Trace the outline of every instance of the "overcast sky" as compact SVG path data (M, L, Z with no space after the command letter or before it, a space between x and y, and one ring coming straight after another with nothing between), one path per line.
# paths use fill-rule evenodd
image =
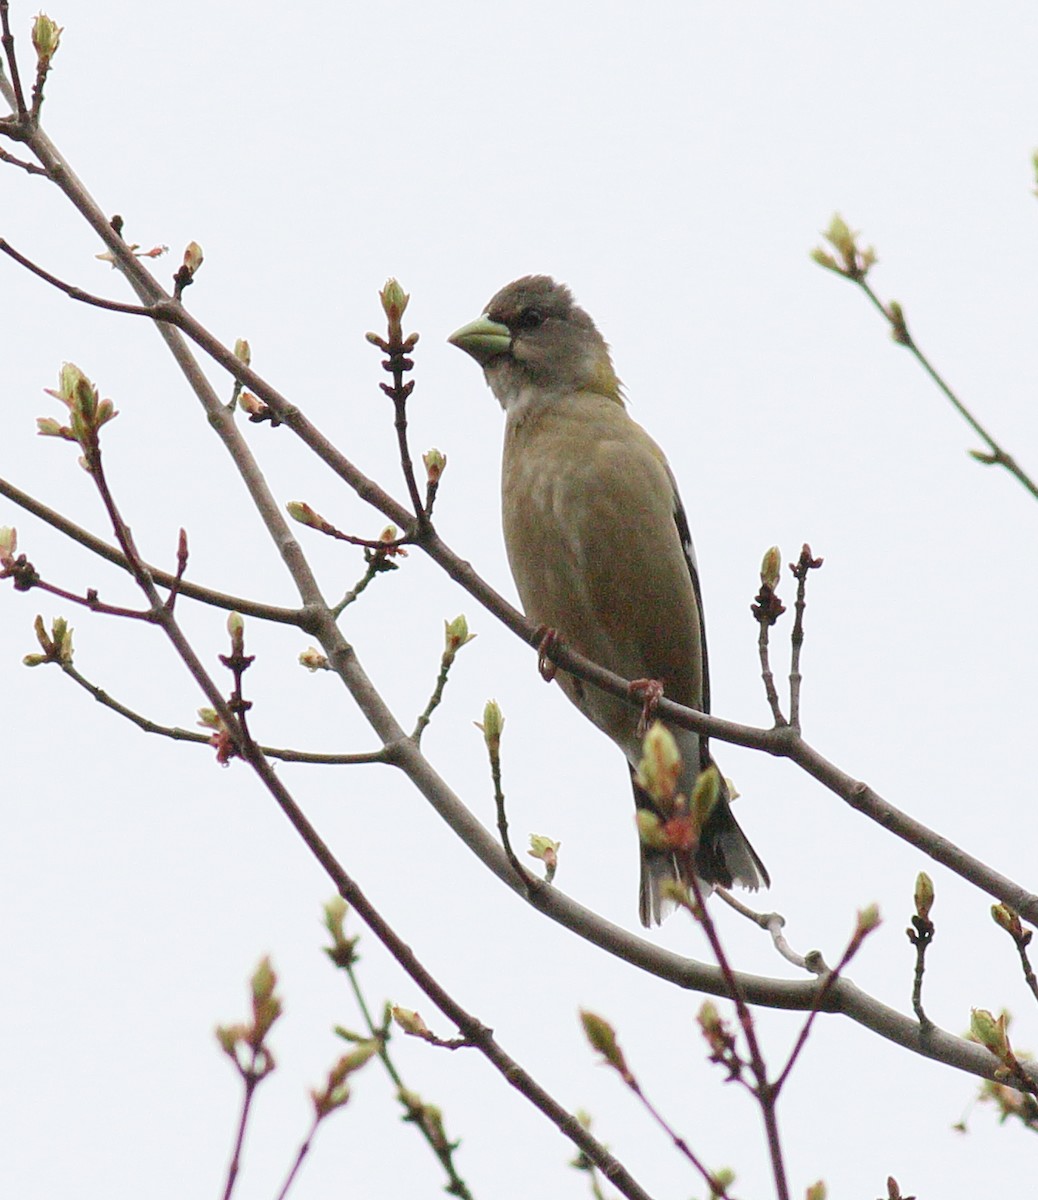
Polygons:
M411 416L415 450L437 445L450 459L436 512L443 538L510 597L496 498L502 416L474 363L444 341L516 275L544 271L568 282L609 340L635 416L666 449L683 493L700 558L717 714L766 725L750 606L762 551L776 542L789 560L807 540L826 565L810 579L803 705L805 736L829 758L1019 883L1035 887L1035 503L1016 482L966 456L979 444L857 291L807 257L836 209L877 248L876 289L901 301L917 340L1022 465L1038 472L1035 353L1038 205L1033 193L1036 19L1019 6L945 4L437 3L278 5L215 0L146 7L125 0L66 0L50 14L66 27L44 107L44 126L107 212L123 214L127 240L173 249L156 267L167 281L189 239L202 244L206 262L185 301L220 338L249 337L255 365L363 469L403 497L379 358L362 335L381 324L376 291L393 274L412 295L407 324L420 332ZM0 1193L13 1198L219 1195L237 1117L238 1083L211 1030L246 1015L246 977L265 952L280 972L287 1013L273 1035L280 1068L259 1092L240 1196L272 1197L308 1123L308 1091L339 1051L331 1026L360 1024L350 996L321 953L320 911L332 887L244 767L217 768L209 751L144 736L79 692L54 668L24 669L35 613L71 617L81 672L154 720L189 727L202 700L158 634L5 586L0 591L0 687L4 719L0 1045ZM654 1196L701 1195L699 1182L584 1043L575 1014L584 1005L610 1018L646 1090L710 1165L735 1167L740 1198L772 1195L758 1115L708 1064L692 1018L701 1000L623 966L538 916L488 874L414 792L385 768L279 768L340 859L439 978L562 1103L593 1112L596 1131ZM7 262L0 263L4 419L0 474L99 534L110 533L73 447L34 435L62 360L77 362L121 411L104 438L113 487L146 557L172 565L180 525L190 533L192 579L256 599L293 604L291 581L160 340L146 322L77 306ZM618 751L539 679L532 654L417 553L348 612L343 630L406 727L435 684L444 620L464 611L479 637L462 652L424 745L437 768L488 826L494 810L477 718L491 695L505 710L504 779L513 830L562 840L558 886L614 922L637 928L637 851L626 771ZM793 945L837 959L859 908L876 901L886 919L849 972L864 989L909 1012L913 955L904 934L916 872L929 868L938 891L926 997L934 1021L961 1033L974 1006L1014 1011L1016 1043L1038 1047L1035 1009L985 897L872 825L788 764L719 744L715 754L742 794L736 812L768 867ZM975 1079L900 1051L842 1018L821 1019L779 1111L794 1194L823 1177L836 1197L878 1197L889 1173L920 1198L1024 1194L1034 1176L1032 1135L971 1110ZM477 1197L588 1196L570 1146L476 1056L394 1042L407 1084L443 1109L462 1172ZM441 1196L442 1176L372 1063L346 1109L321 1130L295 1198ZM335 679L295 665L307 638L247 622L253 730L269 743L347 752L376 745ZM131 298L85 225L48 183L0 168L0 235L60 277L115 298ZM344 529L375 536L384 525L282 430L246 426L276 496L308 501ZM136 604L131 582L2 500L0 515L48 581ZM454 1033L365 933L361 976L371 1001L415 1006L444 1037ZM795 978L762 935L723 910L717 917L738 967ZM300 531L331 597L362 574L360 555ZM179 611L207 661L225 651L224 616L182 602ZM781 1063L801 1018L765 1012L759 1021L769 1062ZM648 936L696 958L709 957L701 933L677 918ZM15 1L11 15L31 78L26 34L37 7Z

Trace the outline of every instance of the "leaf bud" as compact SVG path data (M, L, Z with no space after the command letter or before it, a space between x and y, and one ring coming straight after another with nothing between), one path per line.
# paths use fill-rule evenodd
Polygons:
M63 31L63 27L59 27L56 22L41 12L36 17L33 26L31 36L32 43L37 55L38 69L45 70L49 67L50 63L60 44L60 36Z
M762 560L760 572L761 584L773 590L778 585L781 573L781 552L778 546L772 546L765 553Z
M500 707L495 700L488 700L485 704L482 723L477 722L477 727L482 731L489 752L495 757L499 752L501 738L505 721Z
M933 883L927 872L919 872L915 885L914 900L917 916L924 921L928 920L935 896Z
M668 805L673 802L682 768L682 759L673 735L662 722L657 720L650 726L643 741L643 756L636 775L637 783L656 801Z
M445 468L447 460L446 456L436 448L432 448L421 456L426 470L428 484L438 484Z

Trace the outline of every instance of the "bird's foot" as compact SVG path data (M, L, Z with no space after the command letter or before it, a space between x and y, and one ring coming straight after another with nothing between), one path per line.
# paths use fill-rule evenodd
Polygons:
M640 679L629 682L629 693L634 697L642 700L643 705L637 728L637 735L640 739L644 737L660 700L664 694L663 685L658 680L650 679Z
M550 682L556 677L557 667L550 657L551 650L561 641L557 629L546 626L539 626L537 633L540 640L538 644L538 669L542 677L546 682Z

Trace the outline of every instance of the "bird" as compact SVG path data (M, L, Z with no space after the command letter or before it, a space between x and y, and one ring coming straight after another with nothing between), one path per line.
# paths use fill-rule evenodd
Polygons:
M532 621L582 655L630 681L661 686L666 698L706 713L710 708L708 661L698 567L687 520L674 477L662 449L632 418L605 339L566 286L545 275L528 275L497 291L480 317L454 332L447 340L476 360L505 415L501 484L503 532L509 564L524 611ZM688 886L693 873L707 892L736 882L752 890L770 884L768 872L731 812L727 784L721 779L718 798L692 852L654 849L642 840L638 914L643 925L658 924L674 905L663 884L670 879ZM626 757L637 809L660 812L637 778L643 743L638 708L560 669L555 677L568 699L618 746ZM678 790L690 797L699 772L714 764L706 736L668 724L683 759Z

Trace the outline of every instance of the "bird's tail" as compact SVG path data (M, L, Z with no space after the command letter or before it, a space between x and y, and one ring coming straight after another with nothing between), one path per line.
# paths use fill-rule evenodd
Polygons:
M768 872L731 812L727 791L722 778L722 791L701 833L698 846L687 853L659 851L642 844L639 914L642 925L659 924L674 906L661 893L664 882L673 880L688 886L693 874L706 892L716 886L730 888L733 882L752 890L771 885ZM632 783L637 807L655 811L653 800L637 783L632 769Z

